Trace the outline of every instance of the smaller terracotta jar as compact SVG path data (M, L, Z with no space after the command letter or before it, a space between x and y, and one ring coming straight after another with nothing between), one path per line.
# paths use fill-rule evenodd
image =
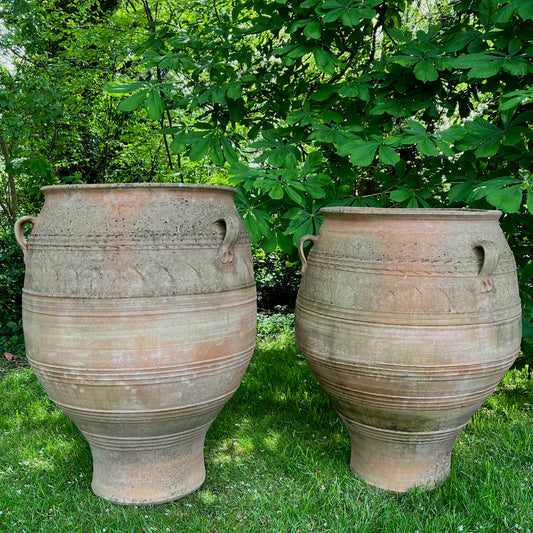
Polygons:
M331 398L351 437L351 467L354 473L374 486L401 492L415 486L431 488L449 476L452 445L474 413L491 393L518 355L521 339L521 309L514 258L498 223L499 211L433 209L327 208L322 210L324 221L318 236L303 236L299 248L302 261L302 279L297 299L295 325L297 342L318 381ZM309 240L314 243L306 260L302 246Z

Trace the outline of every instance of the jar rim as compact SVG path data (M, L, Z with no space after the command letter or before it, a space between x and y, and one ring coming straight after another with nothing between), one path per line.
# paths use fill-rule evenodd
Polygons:
M389 208L367 207L340 206L336 207L324 207L319 211L325 216L346 215L356 217L402 218L423 219L443 217L448 218L468 218L472 217L498 220L501 216L502 212L498 210L457 208Z
M173 189L191 189L211 191L217 190L231 192L235 194L237 192L235 188L221 185L200 184L163 182L136 182L132 183L114 183L92 184L72 184L50 185L42 187L41 192L45 193L55 191L97 190L120 189L162 189L166 188Z

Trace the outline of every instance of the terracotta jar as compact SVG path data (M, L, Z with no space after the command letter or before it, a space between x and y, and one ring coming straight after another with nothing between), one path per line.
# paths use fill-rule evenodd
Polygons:
M299 249L302 262L302 279L296 303L296 336L298 344L317 379L332 400L351 437L351 470L372 485L400 492L415 486L431 488L449 476L450 456L455 440L474 413L491 393L517 356L521 339L521 310L514 258L498 223L501 212L477 210L345 208L323 208L324 221L318 236L306 236L301 239ZM308 239L314 242L307 261L304 256L303 245Z
M237 389L255 346L256 296L249 238L233 203L235 189L224 187L168 184L125 184L117 185L85 185L44 187L45 205L37 218L23 217L16 222L15 233L25 254L26 272L23 296L23 320L27 354L30 364L52 400L74 421L90 443L94 466L92 486L95 493L116 503L160 503L179 498L197 489L205 479L203 449L205 434L219 411ZM27 243L21 229L29 221L34 227Z

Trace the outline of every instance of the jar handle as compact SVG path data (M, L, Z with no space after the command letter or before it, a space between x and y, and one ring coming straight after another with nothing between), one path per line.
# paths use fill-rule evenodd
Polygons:
M235 218L227 217L220 217L214 224L222 224L225 230L225 235L223 241L220 246L217 253L216 259L224 264L233 263L235 254L234 249L239 236L239 224Z
M23 216L16 221L14 227L14 234L17 242L22 250L24 256L26 256L27 250L27 242L23 232L23 226L27 223L35 224L36 220L34 217L28 216Z
M305 242L310 241L314 243L318 240L318 237L313 235L304 235L300 240L298 246L298 252L300 260L302 265L301 271L302 277L305 273L307 268L307 260L305 256L304 250L304 246Z
M480 292L483 293L490 292L493 288L493 276L499 261L499 255L498 250L493 243L487 242L479 242L474 248L474 249L478 248L482 250L483 254L483 263L477 279L480 281Z

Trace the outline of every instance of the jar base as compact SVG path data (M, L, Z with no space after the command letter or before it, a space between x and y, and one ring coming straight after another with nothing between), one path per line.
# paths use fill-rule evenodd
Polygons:
M204 437L199 441L188 442L168 448L159 449L146 446L142 449L116 450L105 449L90 443L93 459L93 474L92 489L95 494L111 502L124 505L161 504L179 499L197 490L203 483L205 479L204 450Z
M350 433L351 445L351 453L350 468L355 475L373 486L395 492L406 492L413 488L418 487L429 490L444 482L450 473L451 453L454 443L464 426L450 430L426 432L404 432L367 426L343 419Z

